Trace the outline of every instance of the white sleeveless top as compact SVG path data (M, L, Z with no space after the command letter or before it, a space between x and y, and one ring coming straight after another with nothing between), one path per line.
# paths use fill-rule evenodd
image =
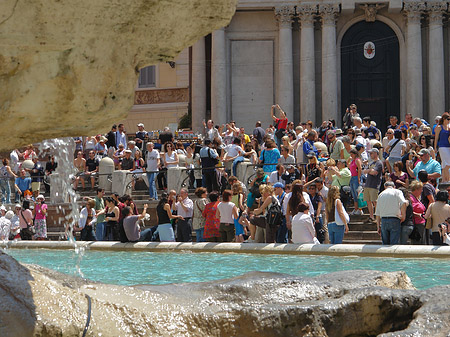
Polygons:
M172 162L175 161L175 152L172 152L172 154L170 157L167 152L166 154L165 152L164 157L166 163L168 162ZM174 167L178 167L178 164L166 164L167 169L168 168Z

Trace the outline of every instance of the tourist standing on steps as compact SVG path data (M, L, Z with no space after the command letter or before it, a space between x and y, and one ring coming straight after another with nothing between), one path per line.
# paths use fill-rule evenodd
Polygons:
M378 232L381 236L383 245L394 245L399 244L401 235L401 223L406 219L406 209L408 204L401 190L395 189L395 183L389 181L384 184L385 189L378 197L377 206L375 214L377 217L377 228Z
M361 185L362 163L359 152L355 149L350 149L350 160L349 169L351 173L350 188L354 203L354 209L350 215L362 215L363 213L358 204L358 190L360 185Z
M378 192L381 184L383 167L381 160L379 160L379 149L374 148L369 151L372 162L370 163L368 168L361 172L367 176L363 194L364 199L367 203L368 208L369 212L369 218L366 222L375 222L374 214L374 210L377 204Z
M9 204L11 203L10 196L11 198L11 194L10 179L13 178L17 178L17 177L14 173L9 165L9 161L6 157L2 161L3 166L1 167L0 168L0 184L2 195L1 201L4 205L4 203Z
M188 196L188 192L186 188L182 188L177 198L177 202L172 205L173 210L177 210L177 215L183 217L177 221L177 242L191 242L192 240L191 236L192 230L192 223L193 207L194 205L192 200Z
M98 213L98 215L105 213L105 219L106 223L105 228L105 240L110 241L119 241L119 224L118 226L120 214L119 207L117 207L117 201L110 197L104 198L106 206L103 212Z
M450 167L450 145L449 141L450 131L450 113L445 112L440 119L438 124L435 129L435 133L434 150L436 154L438 149L441 160L442 174L443 178L443 182L448 182L450 179L449 173Z
M163 192L160 200L156 208L158 226L156 231L159 235L160 242L175 242L175 237L173 229L171 222L172 219L176 219L183 220L183 217L180 215L173 215L172 212L171 207L169 203L169 196L167 192Z
M44 202L45 199L43 195L38 195L33 213L34 217L34 223L35 233L34 238L37 240L46 240L47 238L47 229L46 220L47 210L47 206Z
M279 147L281 144L281 139L284 135L285 132L287 128L288 120L285 113L278 104L276 105L272 105L271 110L271 116L275 124L276 129L275 136L276 143ZM278 109L280 114L279 118L276 117L274 113L274 109Z
M105 237L105 215L104 213L100 214L101 211L104 210L105 206L103 198L104 194L104 189L100 188L97 188L96 193L96 195L94 199L95 203L94 210L95 208L97 218L96 227L96 231L95 233L97 241L103 241Z
M239 211L235 204L232 201L232 190L225 190L222 195L222 201L218 204L217 209L216 217L220 219L220 225L219 230L221 237L221 242L231 242L235 236L235 230L234 219L238 219L239 215Z
M78 223L74 229L77 231L81 231L81 236L80 241L96 241L95 233L93 229L97 221L95 209L96 201L93 199L88 199L84 208L80 212L80 217Z
M340 190L338 186L333 186L329 189L328 196L326 202L326 218L328 226L328 230L329 238L331 244L340 244L343 242L344 234L348 233L349 229L348 225L349 217L340 199Z
M439 225L444 224L447 219L450 218L450 207L447 203L449 195L447 191L439 191L436 195L436 201L430 204L428 208L424 217L427 219L431 217L432 224L431 231L432 245L443 245L443 238L440 233Z
M200 158L202 169L202 179L203 187L205 187L209 193L213 191L218 191L218 185L215 167L218 162L219 158L218 154L215 149L212 148L212 142L208 139L204 139L204 146L200 150L199 155L200 153Z
M158 200L158 198L155 181L157 173L158 173L160 165L160 155L158 151L154 149L154 142L148 142L146 146L147 146L146 160L147 166L145 170L147 175L149 186L149 194L150 200Z
M207 194L206 188L202 187L198 187L195 191L195 195L199 198L194 201L193 214L192 225L193 229L196 233L196 242L204 242L203 235L205 224L205 219L202 215L207 203L208 203L206 198Z

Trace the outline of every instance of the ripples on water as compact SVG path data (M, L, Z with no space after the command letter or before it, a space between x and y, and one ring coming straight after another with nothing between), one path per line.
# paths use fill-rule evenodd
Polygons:
M401 270L406 272L411 279L415 287L422 289L429 288L437 285L450 284L450 259L413 259L315 256L275 255L241 254L235 253L224 254L214 253L166 253L144 252L110 252L86 251L82 259L73 251L63 250L26 250L10 249L7 253L24 263L33 263L68 274L77 275L81 274L88 279L105 283L124 285L145 284L157 284L210 281L237 276L250 271L261 271L276 272L302 276L315 276L337 271L361 269L366 270L397 271Z

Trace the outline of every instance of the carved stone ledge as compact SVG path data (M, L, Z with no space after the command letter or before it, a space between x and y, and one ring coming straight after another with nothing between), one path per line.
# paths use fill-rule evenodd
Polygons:
M184 102L189 102L189 92L188 88L172 88L170 89L157 89L137 91L135 93L134 105L149 104L177 103Z

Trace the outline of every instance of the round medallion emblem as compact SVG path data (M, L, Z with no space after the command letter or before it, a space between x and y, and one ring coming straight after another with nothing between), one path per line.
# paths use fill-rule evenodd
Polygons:
M375 47L374 43L369 41L364 44L364 54L365 58L370 59L374 58L375 54Z

